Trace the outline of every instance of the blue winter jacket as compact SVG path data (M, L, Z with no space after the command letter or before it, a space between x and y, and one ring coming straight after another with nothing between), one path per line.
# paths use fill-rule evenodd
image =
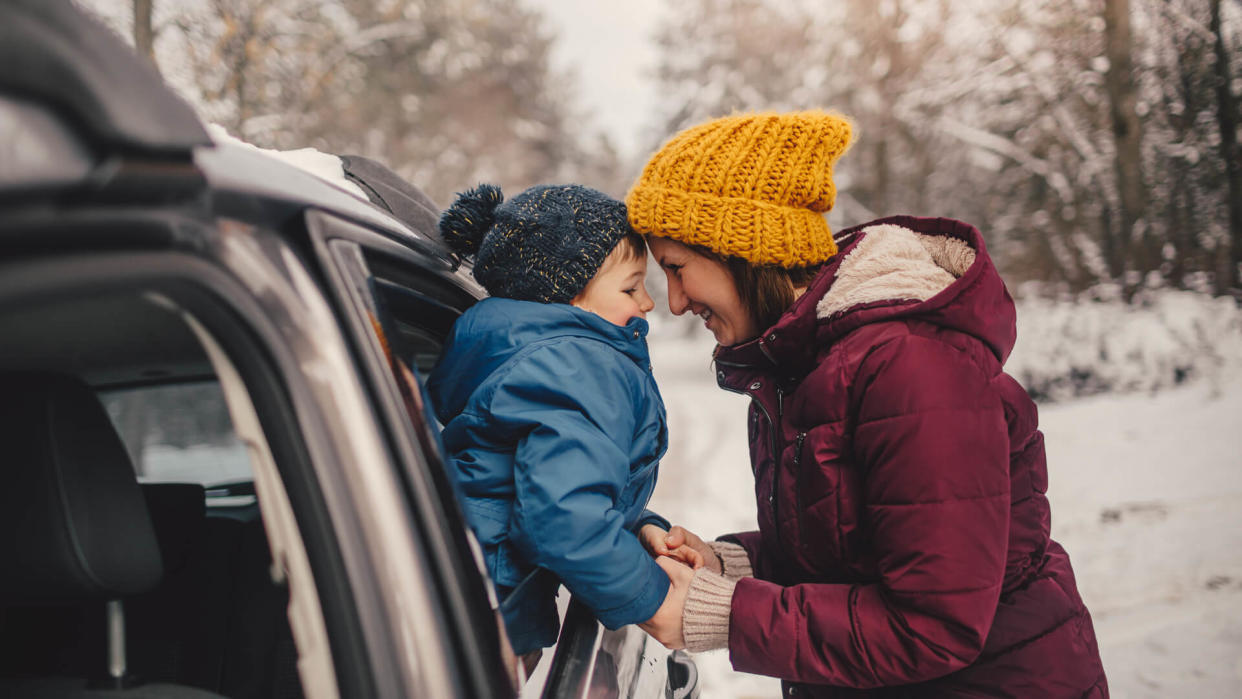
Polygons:
M490 298L479 302L458 319L427 386L443 429L442 438L463 495L465 511L483 549L487 568L503 599L502 611L515 651L520 653L555 644L559 621L554 600L560 581L611 629L649 619L663 602L670 582L632 533L649 521L667 528L669 523L644 509L655 485L658 461L668 446L665 411L650 369L646 321L637 318L621 328L594 314L572 306Z

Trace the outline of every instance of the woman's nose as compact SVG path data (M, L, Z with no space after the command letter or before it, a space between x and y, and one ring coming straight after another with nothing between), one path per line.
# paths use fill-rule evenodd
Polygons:
M669 311L675 315L682 315L689 309L689 301L679 281L670 276L667 284Z

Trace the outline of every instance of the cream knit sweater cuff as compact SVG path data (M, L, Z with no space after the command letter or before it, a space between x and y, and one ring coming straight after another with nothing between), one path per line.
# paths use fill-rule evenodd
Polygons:
M696 571L688 592L683 611L683 636L687 649L692 652L700 652L728 647L730 611L736 580L719 575L704 567Z
M744 577L753 577L754 573L746 550L741 546L735 543L720 541L713 541L708 544L721 561L723 575L734 580Z

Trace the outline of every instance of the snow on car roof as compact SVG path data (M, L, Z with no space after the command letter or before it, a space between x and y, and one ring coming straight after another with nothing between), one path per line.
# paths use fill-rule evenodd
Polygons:
M369 201L366 193L356 184L346 178L343 165L340 156L322 152L310 147L285 151L262 148L240 139L228 133L227 129L220 124L206 124L207 131L215 143L228 143L259 152L294 166L354 195L364 201Z
M433 241L428 232L415 230L367 200L358 186L346 181L334 181L320 173L332 174L332 168L342 171L339 157L327 156L335 161L298 156L296 160L318 162L320 174L275 155L279 152L259 148L224 134L217 136L213 146L194 149L194 160L213 189L261 197L274 202L282 200L299 208L310 207L326 209L376 226L399 238L408 237ZM323 167L324 162L333 167Z

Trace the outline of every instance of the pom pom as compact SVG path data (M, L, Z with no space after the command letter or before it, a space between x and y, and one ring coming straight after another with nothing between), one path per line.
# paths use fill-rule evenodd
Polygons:
M471 190L458 194L457 198L441 217L439 224L440 233L446 244L457 254L463 256L471 256L477 253L485 236L495 221L495 210L503 201L503 196L499 187L489 184L482 184Z

